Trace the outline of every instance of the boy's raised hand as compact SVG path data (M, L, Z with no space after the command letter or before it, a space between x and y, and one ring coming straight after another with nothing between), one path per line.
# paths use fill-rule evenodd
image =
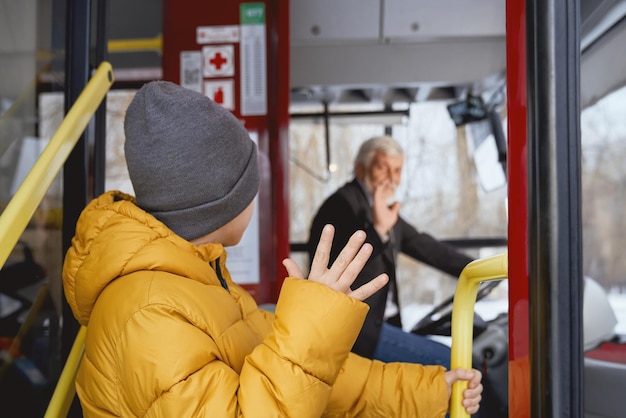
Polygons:
M388 282L388 277L385 273L378 276L369 282L354 290L350 288L372 253L372 248L370 244L364 244L366 236L364 231L356 231L351 237L331 267L327 269L335 228L331 225L326 225L323 229L313 260L308 280L318 282L354 298L362 301L382 288ZM303 278L303 274L297 264L292 260L288 258L282 261L290 277Z

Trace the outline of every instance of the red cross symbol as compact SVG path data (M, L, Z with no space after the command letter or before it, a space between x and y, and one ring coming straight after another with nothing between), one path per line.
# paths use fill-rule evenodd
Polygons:
M205 77L221 77L234 75L234 47L231 45L224 45L214 46L212 45L203 47L202 51L203 57L203 66L204 68L203 73Z
M217 52L214 56L214 57L209 60L210 63L215 66L217 70L220 70L222 65L226 63L227 63L228 60L222 56L220 52Z

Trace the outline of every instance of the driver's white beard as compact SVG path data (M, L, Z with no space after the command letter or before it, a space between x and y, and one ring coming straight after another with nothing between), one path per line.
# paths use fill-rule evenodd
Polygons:
M391 186L392 192L388 198L387 199L387 205L390 206L399 200L396 194L398 187L398 185L394 183L391 183ZM372 197L373 199L374 193L374 186L369 175L366 175L364 179L364 183L367 189Z

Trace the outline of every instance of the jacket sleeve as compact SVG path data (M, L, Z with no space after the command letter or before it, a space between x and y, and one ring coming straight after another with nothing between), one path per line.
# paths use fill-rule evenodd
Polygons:
M260 413L260 406L265 405L278 416L293 417L396 417L435 418L444 416L448 408L448 396L443 367L400 363L385 363L369 360L349 352L359 330L367 309L366 305L319 284L301 280L286 279L277 306L273 333L247 357L241 374L239 404L245 416L274 416L266 412Z
M399 363L383 363L379 361L366 359L355 354L350 354L336 381L325 417L361 416L366 417L399 417L432 418L443 417L448 410L449 398L444 376L445 370L442 366L425 366L417 364Z
M260 406L265 405L268 411L274 411L276 416L299 417L321 417L326 407L334 384L360 329L368 309L367 305L318 283L290 278L284 281L277 305L273 331L246 359L241 375L239 401L242 412L247 416L273 416L266 413L260 413Z

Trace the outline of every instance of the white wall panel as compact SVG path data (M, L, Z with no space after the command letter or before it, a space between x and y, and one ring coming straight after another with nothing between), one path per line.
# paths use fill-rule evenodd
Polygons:
M0 2L0 53L9 53L29 51L30 52L35 50L37 5L35 0L6 1Z
M383 2L384 6L383 17L383 38L397 38L410 39L416 41L422 38L492 36L505 36L506 0L389 0Z
M292 44L318 42L354 40L367 40L378 39L380 35L380 11L381 5L380 0L290 0L291 21L290 34Z
M480 41L452 40L444 42L427 42L380 44L363 44L291 47L291 86L359 84L397 85L423 83L446 84L459 84L476 82L503 71L505 67L505 38L485 38Z

